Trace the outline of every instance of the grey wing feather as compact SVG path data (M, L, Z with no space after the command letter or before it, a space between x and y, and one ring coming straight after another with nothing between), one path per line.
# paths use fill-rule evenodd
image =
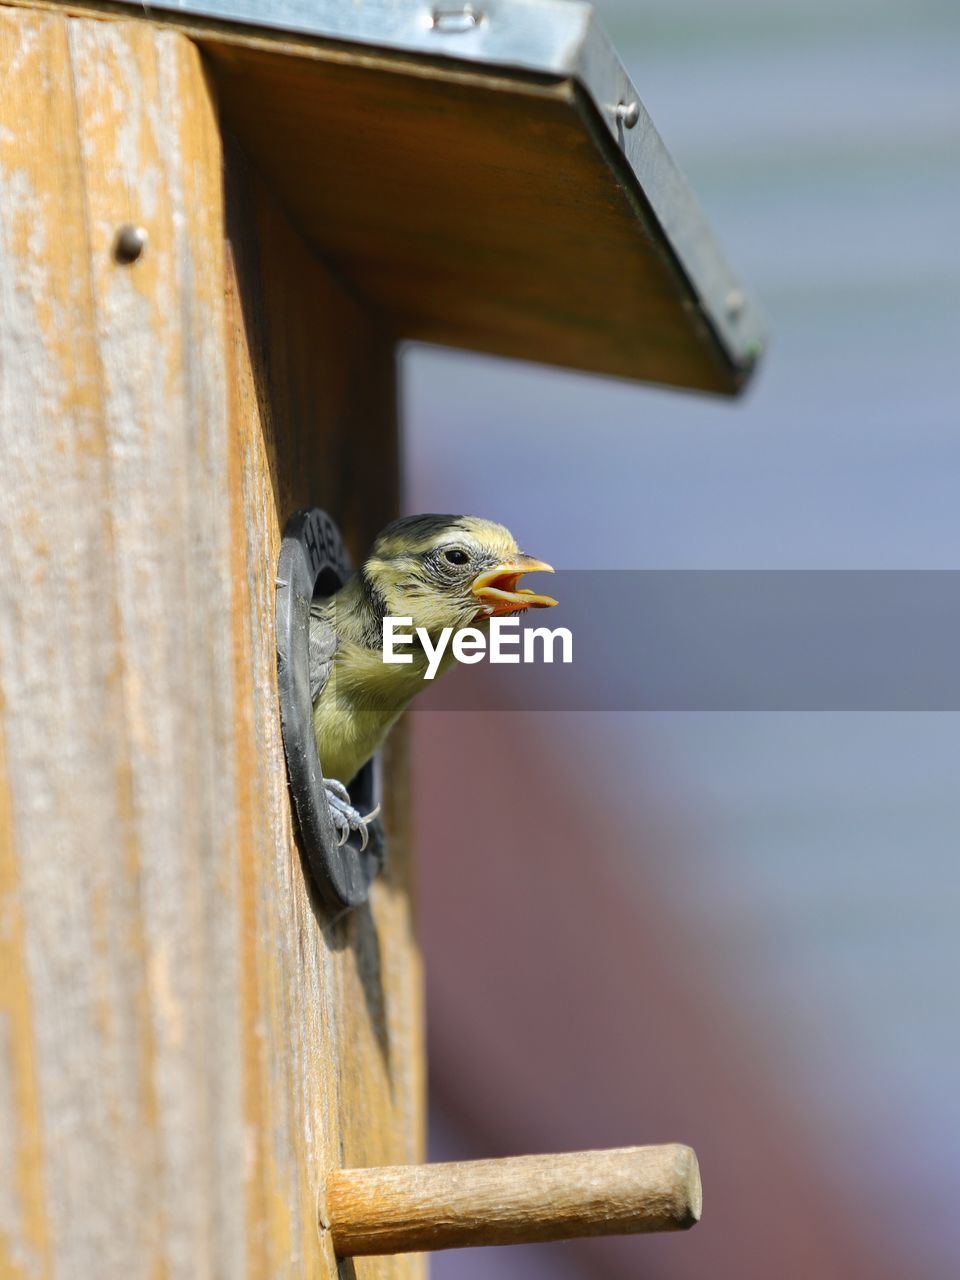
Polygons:
M322 606L311 603L309 622L309 665L311 700L315 703L331 672L338 643L338 637L332 625L324 616Z

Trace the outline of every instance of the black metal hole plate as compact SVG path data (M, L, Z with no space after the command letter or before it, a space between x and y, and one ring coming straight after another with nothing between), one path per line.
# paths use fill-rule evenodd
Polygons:
M332 594L350 574L349 559L335 523L323 510L312 508L299 511L289 519L282 542L277 577L276 616L279 693L283 739L291 791L304 849L315 885L322 898L333 907L356 907L367 899L370 886L382 866L384 851L383 828L379 818L370 824L368 847L362 851L356 834L340 848L327 801L314 730L309 667L309 609L315 593ZM368 812L380 801L379 759L372 760L349 782L352 802L362 812Z

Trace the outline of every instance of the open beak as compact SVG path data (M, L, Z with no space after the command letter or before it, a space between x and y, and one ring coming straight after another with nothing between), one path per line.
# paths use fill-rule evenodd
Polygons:
M558 604L555 599L518 586L519 579L525 574L533 572L555 572L549 564L526 555L518 555L512 559L478 575L470 588L480 604L483 613L489 616L501 616L517 613L533 608L547 608Z

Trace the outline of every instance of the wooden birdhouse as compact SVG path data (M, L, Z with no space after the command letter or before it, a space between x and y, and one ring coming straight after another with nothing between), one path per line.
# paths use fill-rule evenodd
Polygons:
M312 880L285 760L278 697L276 613L281 539L293 513L319 507L334 520L354 561L397 510L397 343L416 339L714 393L735 394L748 378L761 345L755 309L728 271L688 191L587 4L565 0L186 0L143 4L9 0L0 10L0 1141L0 1273L5 1277L408 1277L422 1271L416 1248L687 1225L699 1214L695 1161L680 1147L458 1169L412 1169L424 1160L424 1060L403 735L393 734L384 764L385 865L371 892L339 909Z

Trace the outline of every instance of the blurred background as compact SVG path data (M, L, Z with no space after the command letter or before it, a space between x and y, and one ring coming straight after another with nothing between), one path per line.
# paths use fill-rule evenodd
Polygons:
M422 936L426 955L434 1160L680 1139L698 1149L705 1183L705 1220L688 1235L436 1255L434 1280L621 1278L743 1280L945 1280L960 1273L960 1142L958 978L960 967L960 716L949 714L646 714L417 712L414 722ZM565 568L960 568L960 398L958 394L960 169L960 9L942 0L597 0L646 105L735 265L765 304L773 340L754 388L736 404L417 347L405 356L407 510L472 511L507 523L531 551Z

